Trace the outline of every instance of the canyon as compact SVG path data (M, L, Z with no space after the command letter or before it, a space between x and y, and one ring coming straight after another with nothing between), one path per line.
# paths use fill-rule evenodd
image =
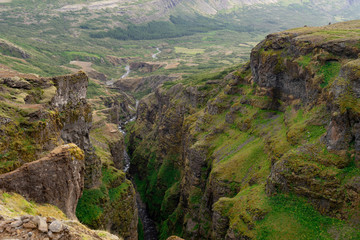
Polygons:
M43 77L14 70L2 64L0 70L0 237L32 237L37 239L200 239L358 239L360 235L360 22L356 20L319 27L302 27L270 34L252 49L248 62L219 70L207 69L197 74L166 74L163 63L108 56L112 68L127 69L109 82L101 67L105 60L89 54L82 55L85 59L61 62L76 73L52 77ZM31 61L33 52L6 41L1 41L2 51L21 62ZM162 47L148 47L152 59L160 58L167 50ZM93 11L113 6L119 1L92 2ZM207 50L177 48L197 57ZM166 10L189 2L185 1L166 1ZM337 10L356 6L357 1L347 1ZM273 3L279 1L240 1L245 5L261 3ZM209 0L208 5L216 5L216 12L226 7ZM62 12L82 10L81 9L63 8ZM195 1L203 7L206 2ZM130 78L133 71L139 76ZM239 1L228 1L231 6Z

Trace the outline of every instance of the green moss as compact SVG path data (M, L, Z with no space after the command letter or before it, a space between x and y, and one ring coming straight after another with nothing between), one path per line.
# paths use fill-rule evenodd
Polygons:
M243 236L244 237L254 238L256 234L252 226L255 224L257 219L262 219L270 210L269 204L264 190L264 185L255 185L250 187L246 188L241 191L233 198L220 198L219 201L214 204L214 210L220 212L223 216L227 216L229 219L229 226L234 232L237 237Z
M353 91L350 86L347 86L347 88L345 92L340 96L338 101L340 108L341 113L343 113L347 111L348 110L352 110L357 113L360 113L360 99L356 97Z

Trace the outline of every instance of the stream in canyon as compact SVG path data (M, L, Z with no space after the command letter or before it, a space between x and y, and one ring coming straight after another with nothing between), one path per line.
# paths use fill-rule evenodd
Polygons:
M136 199L138 210L138 215L142 223L144 235L144 240L157 240L158 238L158 234L155 223L148 214L146 205L142 200L140 195L137 191L136 193ZM123 171L127 174L127 178L131 180L136 190L136 186L132 178L129 174L130 164L130 157L125 148L124 153L124 164ZM136 115L124 123L123 123L118 127L119 131L125 136L126 134L125 127L128 123L136 120ZM139 101L136 101L136 110L138 105Z

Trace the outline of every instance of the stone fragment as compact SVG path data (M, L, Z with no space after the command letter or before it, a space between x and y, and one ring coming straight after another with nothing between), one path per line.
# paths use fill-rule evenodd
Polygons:
M46 222L45 218L41 217L39 217L39 222L38 229L42 232L48 232L48 226Z
M9 225L14 228L18 227L22 225L22 221L21 220L17 220L13 222Z
M27 222L23 224L23 227L26 228L33 229L37 228L37 224L31 221L29 222Z
M54 233L57 233L62 231L63 230L63 226L61 222L57 220L53 221L49 226L49 230Z

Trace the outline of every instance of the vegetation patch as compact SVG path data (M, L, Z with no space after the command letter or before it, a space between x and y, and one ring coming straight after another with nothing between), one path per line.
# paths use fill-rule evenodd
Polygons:
M326 61L326 62L323 66L322 65L318 71L318 74L322 75L323 79L323 82L319 85L323 88L325 87L339 74L341 66L341 63L337 61Z

